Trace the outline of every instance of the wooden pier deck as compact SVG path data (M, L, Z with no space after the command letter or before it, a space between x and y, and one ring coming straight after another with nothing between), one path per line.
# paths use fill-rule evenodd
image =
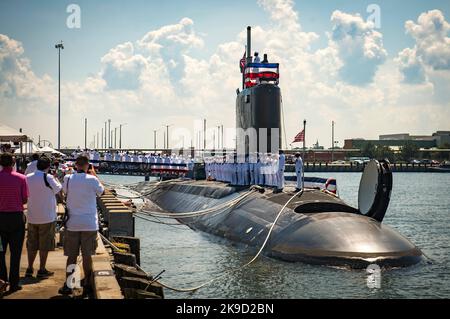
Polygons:
M81 298L81 290L75 292L70 296L62 296L57 291L64 285L66 274L66 265L67 257L64 255L62 247L56 247L55 251L49 252L46 268L50 271L56 272L53 276L45 279L39 279L35 277L39 264L39 256L37 256L34 266L35 272L34 277L30 278L23 278L28 265L26 243L24 243L22 251L20 275L21 279L22 290L10 294L6 293L3 298L6 299L58 299ZM96 251L96 255L92 257L92 264L94 275L92 279L94 293L87 298L104 299L123 299L120 287L113 273L110 262L111 258L108 252L104 246L102 240L98 236L98 247ZM7 251L6 256L8 268L9 270L9 251ZM62 213L64 208L59 205L57 213Z

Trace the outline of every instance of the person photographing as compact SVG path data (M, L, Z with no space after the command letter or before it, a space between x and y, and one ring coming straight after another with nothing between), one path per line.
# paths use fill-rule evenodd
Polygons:
M33 266L38 250L40 259L40 267L37 273L37 278L45 278L53 275L54 273L46 269L46 263L49 251L54 251L55 245L56 212L57 206L55 195L61 191L62 187L58 180L48 173L52 162L47 156L42 156L37 160L36 171L27 175L27 181L29 189L28 210L28 234L27 239L28 267L25 274L26 277L32 277L34 271Z
M64 253L67 258L67 267L77 264L77 259L81 251L84 274L84 290L89 291L91 287L89 282L92 272L92 255L95 255L95 251L97 246L98 218L96 200L96 196L101 196L104 192L104 188L97 177L93 166L89 164L88 156L83 155L79 155L75 163L76 169L76 173L71 175L65 176L63 184L63 190L67 197L66 202L67 212L68 218L65 225L66 229L64 239ZM59 291L62 294L71 294L72 290L66 283ZM72 273L67 272L67 278Z

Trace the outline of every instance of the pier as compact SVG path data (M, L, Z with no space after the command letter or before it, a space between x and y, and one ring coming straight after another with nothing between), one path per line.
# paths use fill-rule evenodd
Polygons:
M58 291L66 281L66 263L67 259L63 251L63 232L57 233L56 238L56 247L54 251L50 251L47 260L47 268L54 272L53 276L42 279L34 277L24 278L28 263L26 244L26 238L23 246L20 269L22 290L16 292L12 294L5 294L2 298L9 299L68 299L72 298L105 299L123 299L128 298L151 299L160 299L164 297L163 289L153 277L140 268L140 248L139 239L134 237L134 218L132 210L119 200L112 190L106 189L105 194L97 199L100 227L97 242L96 254L92 258L92 268L93 274L90 279L93 290L90 295L82 295L82 289L75 289L72 295L68 296L59 295ZM57 215L61 217L64 213L64 207L58 204ZM6 255L7 262L9 266L9 249ZM81 263L82 256L78 256L78 263Z

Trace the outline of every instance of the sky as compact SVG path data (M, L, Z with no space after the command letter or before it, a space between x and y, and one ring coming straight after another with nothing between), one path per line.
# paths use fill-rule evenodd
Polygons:
M235 124L235 90L242 84L238 64L244 50L246 25L252 25L253 50L269 54L269 61L280 63L280 86L283 98L284 122L288 145L301 128L303 119L307 120L307 146L317 142L326 147L331 147L331 121L335 121L335 138L342 147L344 139L361 137L376 139L380 134L405 133L429 135L437 130L450 130L450 1L374 1L327 1L258 0L234 1L99 1L40 1L2 0L0 4L0 122L25 132L37 140L39 135L57 145L57 92L58 76L56 42L63 40L65 49L61 52L61 144L68 147L84 146L84 118L88 118L88 142L101 132L104 122L111 118L111 129L123 123L123 147L153 148L153 132L157 129L158 147L162 147L163 125L170 125L170 145L180 145L183 134L185 146L197 140L195 131L201 119L206 118L208 127L223 125L232 132ZM69 28L67 21L73 12L67 10L70 3L80 7L79 28ZM225 144L233 145L232 133L225 136Z

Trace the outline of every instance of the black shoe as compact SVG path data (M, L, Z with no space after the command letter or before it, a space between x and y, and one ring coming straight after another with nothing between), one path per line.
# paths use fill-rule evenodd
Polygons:
M4 293L5 293L9 284L7 284L9 283L2 280L0 280L0 296Z
M28 278L33 277L33 276L34 271L33 268L27 268L25 273L25 277Z
M14 285L16 286L11 286L9 290L9 293L12 293L22 290L22 286L20 285Z
M64 295L71 295L73 292L74 291L65 284L64 285L64 286L59 289L58 292L59 294Z
M42 270L38 270L37 274L37 278L47 278L54 275L54 272L49 271L46 269Z
M94 291L91 285L85 285L83 288L83 294L82 294L84 298L89 296L93 294Z

